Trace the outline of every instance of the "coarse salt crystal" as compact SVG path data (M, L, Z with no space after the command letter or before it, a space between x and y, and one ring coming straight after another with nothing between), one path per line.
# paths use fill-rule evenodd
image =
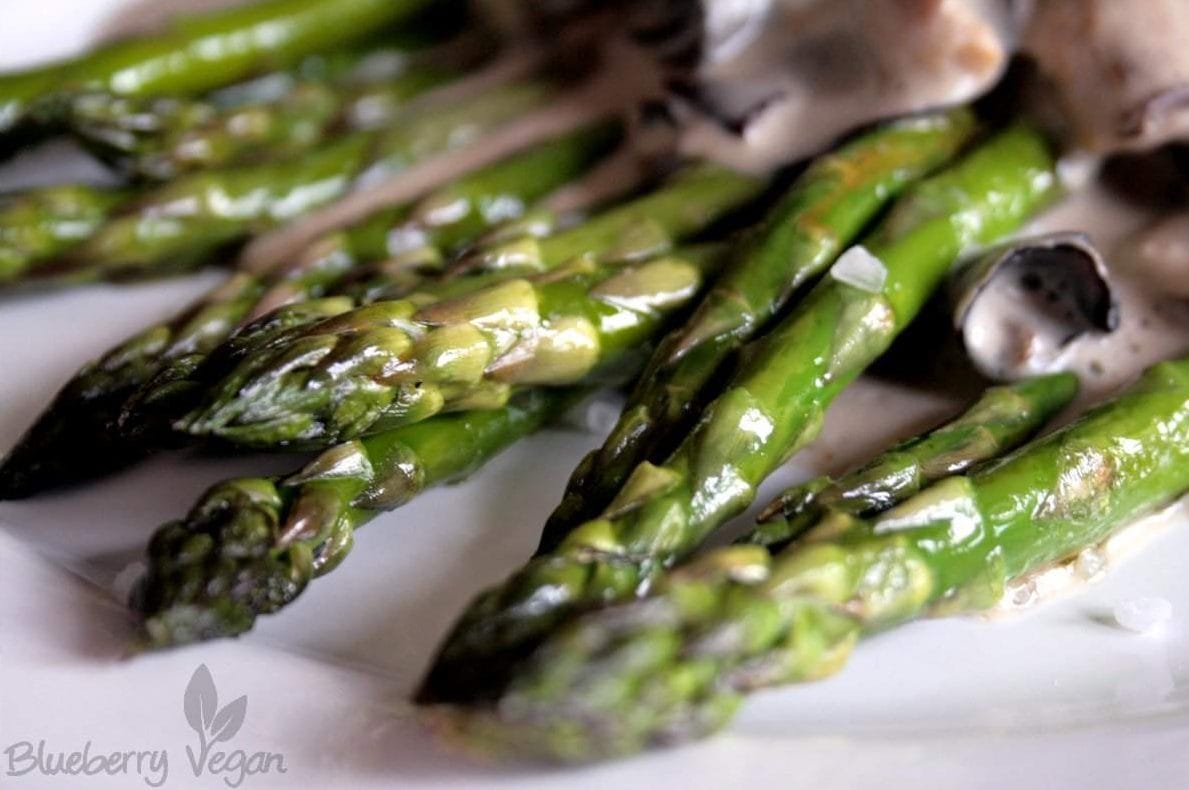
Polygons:
M1035 603L1038 597L1038 591L1034 579L1030 578L1024 578L1009 586L1008 592L1008 598L1012 607L1021 608L1030 606Z
M1147 633L1163 625L1172 618L1172 605L1167 599L1152 597L1141 597L1122 601L1116 604L1113 610L1113 616L1118 625L1127 630L1137 633Z
M1106 570L1107 562L1104 553L1096 547L1089 547L1078 554L1075 565L1075 571L1081 580L1088 581L1095 579Z
M864 291L872 293L881 293L887 280L887 269L883 262L861 245L856 245L845 251L831 268L830 275L835 279Z

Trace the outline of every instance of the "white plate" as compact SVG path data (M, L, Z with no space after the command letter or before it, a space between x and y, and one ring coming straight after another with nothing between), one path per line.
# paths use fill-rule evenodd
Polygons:
M554 430L516 447L462 487L436 491L367 527L348 562L278 617L262 618L255 632L242 639L128 661L119 660L130 623L115 594L118 573L138 557L152 528L183 513L207 485L228 475L284 470L295 463L285 458L218 460L173 455L69 493L0 505L0 751L0 785L7 787L142 787L134 768L118 776L48 777L28 768L21 743L43 744L48 752L163 750L169 757L168 787L220 787L218 775L194 776L185 752L197 739L183 715L183 694L200 663L210 669L222 703L248 696L244 726L223 748L283 755L285 771L249 776L242 787L728 787L771 788L918 787L1185 787L1189 758L1189 577L1178 558L1189 557L1189 532L1174 526L1100 584L1010 621L948 620L911 625L863 644L843 673L827 682L757 694L727 733L706 743L604 766L562 771L474 765L440 750L409 716L403 701L450 621L474 592L504 575L526 556L572 465L598 437L575 430ZM75 367L154 318L163 318L218 279L210 272L174 282L99 288L0 300L0 448L8 448ZM0 69L81 47L97 31L119 0L9 1L0 28ZM1132 636L1109 624L1113 604L1140 595L1161 596L1174 602L1174 619L1159 636ZM69 152L60 148L25 158L0 172L0 189L79 174ZM911 411L881 427L889 438L918 426L947 405L925 398ZM828 441L800 461L803 466L840 460ZM850 398L876 405L882 392L868 387ZM763 494L798 473L789 468Z

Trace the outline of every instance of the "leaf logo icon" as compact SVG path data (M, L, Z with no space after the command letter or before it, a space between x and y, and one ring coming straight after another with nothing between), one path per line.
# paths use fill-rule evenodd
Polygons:
M201 663L192 675L184 694L184 710L187 721L192 728L201 735L205 735L213 722L217 708L217 692L211 674L205 665Z
M229 741L240 729L246 716L247 696L241 696L229 704L217 713L210 729L212 743Z
M247 699L246 695L236 699L219 711L218 706L218 695L213 679L207 667L203 664L198 666L191 678L184 693L184 711L187 722L199 735L203 743L225 742L233 738L242 726L246 717Z

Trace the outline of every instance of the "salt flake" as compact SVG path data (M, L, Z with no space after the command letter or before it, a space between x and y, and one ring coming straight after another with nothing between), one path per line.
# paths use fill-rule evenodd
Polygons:
M830 270L830 275L837 280L869 293L881 293L887 280L888 271L883 262L861 245L856 245L844 252Z
M1154 597L1141 597L1124 600L1116 604L1113 610L1114 617L1118 625L1127 630L1137 633L1147 633L1165 624L1172 616L1172 604L1167 599Z

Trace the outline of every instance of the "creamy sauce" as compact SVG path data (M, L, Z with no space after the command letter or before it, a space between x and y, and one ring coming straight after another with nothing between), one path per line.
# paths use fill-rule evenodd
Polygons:
M985 617L996 618L1020 613L1042 603L1047 603L1077 592L1083 585L1100 580L1109 570L1148 545L1153 540L1172 528L1184 524L1189 517L1189 501L1182 499L1115 532L1098 545L1086 548L1073 557L1013 580L1007 587L1002 598L996 606L984 613Z

